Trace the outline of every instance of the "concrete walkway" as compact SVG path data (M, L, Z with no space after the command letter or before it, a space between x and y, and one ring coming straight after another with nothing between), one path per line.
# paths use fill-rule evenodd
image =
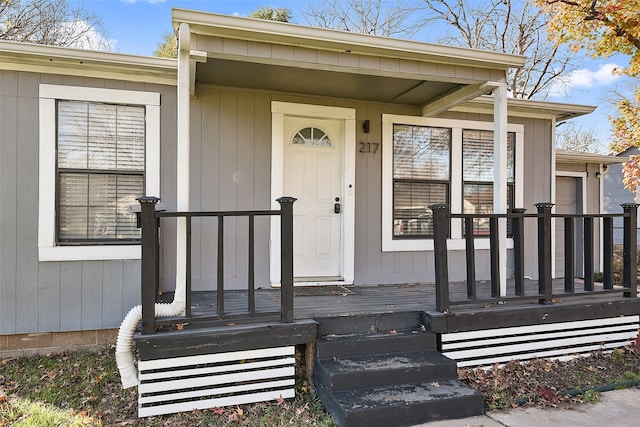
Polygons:
M595 403L565 404L559 408L538 409L534 408L519 408L502 411L492 411L483 416L422 424L413 427L543 427L553 426L572 427L627 427L640 425L640 388L630 388L628 389L618 390L600 393L600 401Z

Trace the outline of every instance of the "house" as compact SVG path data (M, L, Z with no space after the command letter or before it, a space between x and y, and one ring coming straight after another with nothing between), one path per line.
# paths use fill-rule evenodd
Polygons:
M374 329L415 330L421 333L387 335L383 348L409 352L425 348L446 366L455 398L445 416L462 416L482 409L482 401L455 384L455 366L438 353L455 333L527 325L544 307L546 323L625 317L625 334L610 345L624 345L638 328L638 307L633 297L604 303L587 315L583 306L533 307L522 317L504 310L476 320L472 313L436 312L413 297L418 307L402 311L379 286L438 283L442 251L435 250L437 232L429 205L446 205L451 216L447 246L449 279L454 283L469 277L469 247L473 248L475 280L491 281L492 297L506 297L510 277L538 279L550 272L536 254L521 258L522 242L517 236L537 234L538 222L526 220L517 234L507 225L507 211L555 201L556 163L554 136L556 122L592 112L591 106L508 99L506 84L507 69L522 66L523 57L177 9L172 19L179 38L178 60L0 42L0 192L0 353L111 343L123 317L131 332L123 337L123 385L139 384L141 416L293 395L293 345L317 343L316 360L347 351L319 338ZM239 393L242 397L222 401L211 396L210 387L221 379L208 373L197 396L182 394L184 387L165 398L157 397L170 387L160 370L181 370L191 376L196 366L223 363L255 379L254 360L266 377L242 390L230 384L223 394ZM292 281L299 285L357 285L361 296L379 292L355 312L341 311L334 301L308 305L315 314L293 313ZM258 314L258 293L283 304L282 323ZM250 313L227 321L231 298L248 287ZM341 405L330 385L317 378L318 389L339 414ZM204 307L216 307L225 327L195 314ZM418 422L414 415L431 413L428 406L417 406L404 419L390 413L395 422ZM170 317L165 332L154 333L155 313ZM141 195L141 232L131 207ZM159 292L171 295L175 289L175 303L157 305ZM137 371L133 364L130 346L135 343L141 353ZM352 340L345 346L360 350L377 347ZM214 303L191 304L197 296L218 298ZM474 215L471 232L464 233L465 215ZM545 242L528 246L551 253ZM376 298L384 308L364 308ZM173 317L187 315L177 330ZM635 298L635 281L624 290ZM340 423L347 425L353 415L342 415ZM142 333L133 334L142 315ZM430 374L443 378L440 368Z

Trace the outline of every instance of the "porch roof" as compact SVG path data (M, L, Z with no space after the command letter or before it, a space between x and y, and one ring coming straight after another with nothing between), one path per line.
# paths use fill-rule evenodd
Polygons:
M510 68L523 66L524 60L521 56L346 32L257 19L230 16L179 9L173 9L173 24L175 28L186 23L192 36L191 47L192 59L205 62L197 64L195 73L196 83L269 90L317 96L411 105L423 107L438 101L438 110L423 110L423 114L431 115L483 94L489 93L499 84L506 83L506 71Z

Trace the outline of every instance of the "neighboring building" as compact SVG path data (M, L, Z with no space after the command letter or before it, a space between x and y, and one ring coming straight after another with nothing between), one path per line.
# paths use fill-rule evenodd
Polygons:
M603 205L603 211L607 213L615 213L619 212L621 203L638 203L639 199L638 194L634 194L626 188L623 183L623 163L627 161L630 156L640 154L640 149L637 147L632 147L617 155L620 162L610 165L603 177L603 190L604 194ZM622 224L622 219L617 217L614 221L614 242L621 245L623 241ZM638 235L640 238L640 231Z

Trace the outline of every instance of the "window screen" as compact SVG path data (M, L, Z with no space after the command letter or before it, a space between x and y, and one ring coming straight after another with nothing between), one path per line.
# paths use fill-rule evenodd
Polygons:
M128 209L144 193L145 107L103 104L69 101L57 101L57 237L59 243L103 242L108 243L129 242L140 238L140 231L136 227L136 218Z

